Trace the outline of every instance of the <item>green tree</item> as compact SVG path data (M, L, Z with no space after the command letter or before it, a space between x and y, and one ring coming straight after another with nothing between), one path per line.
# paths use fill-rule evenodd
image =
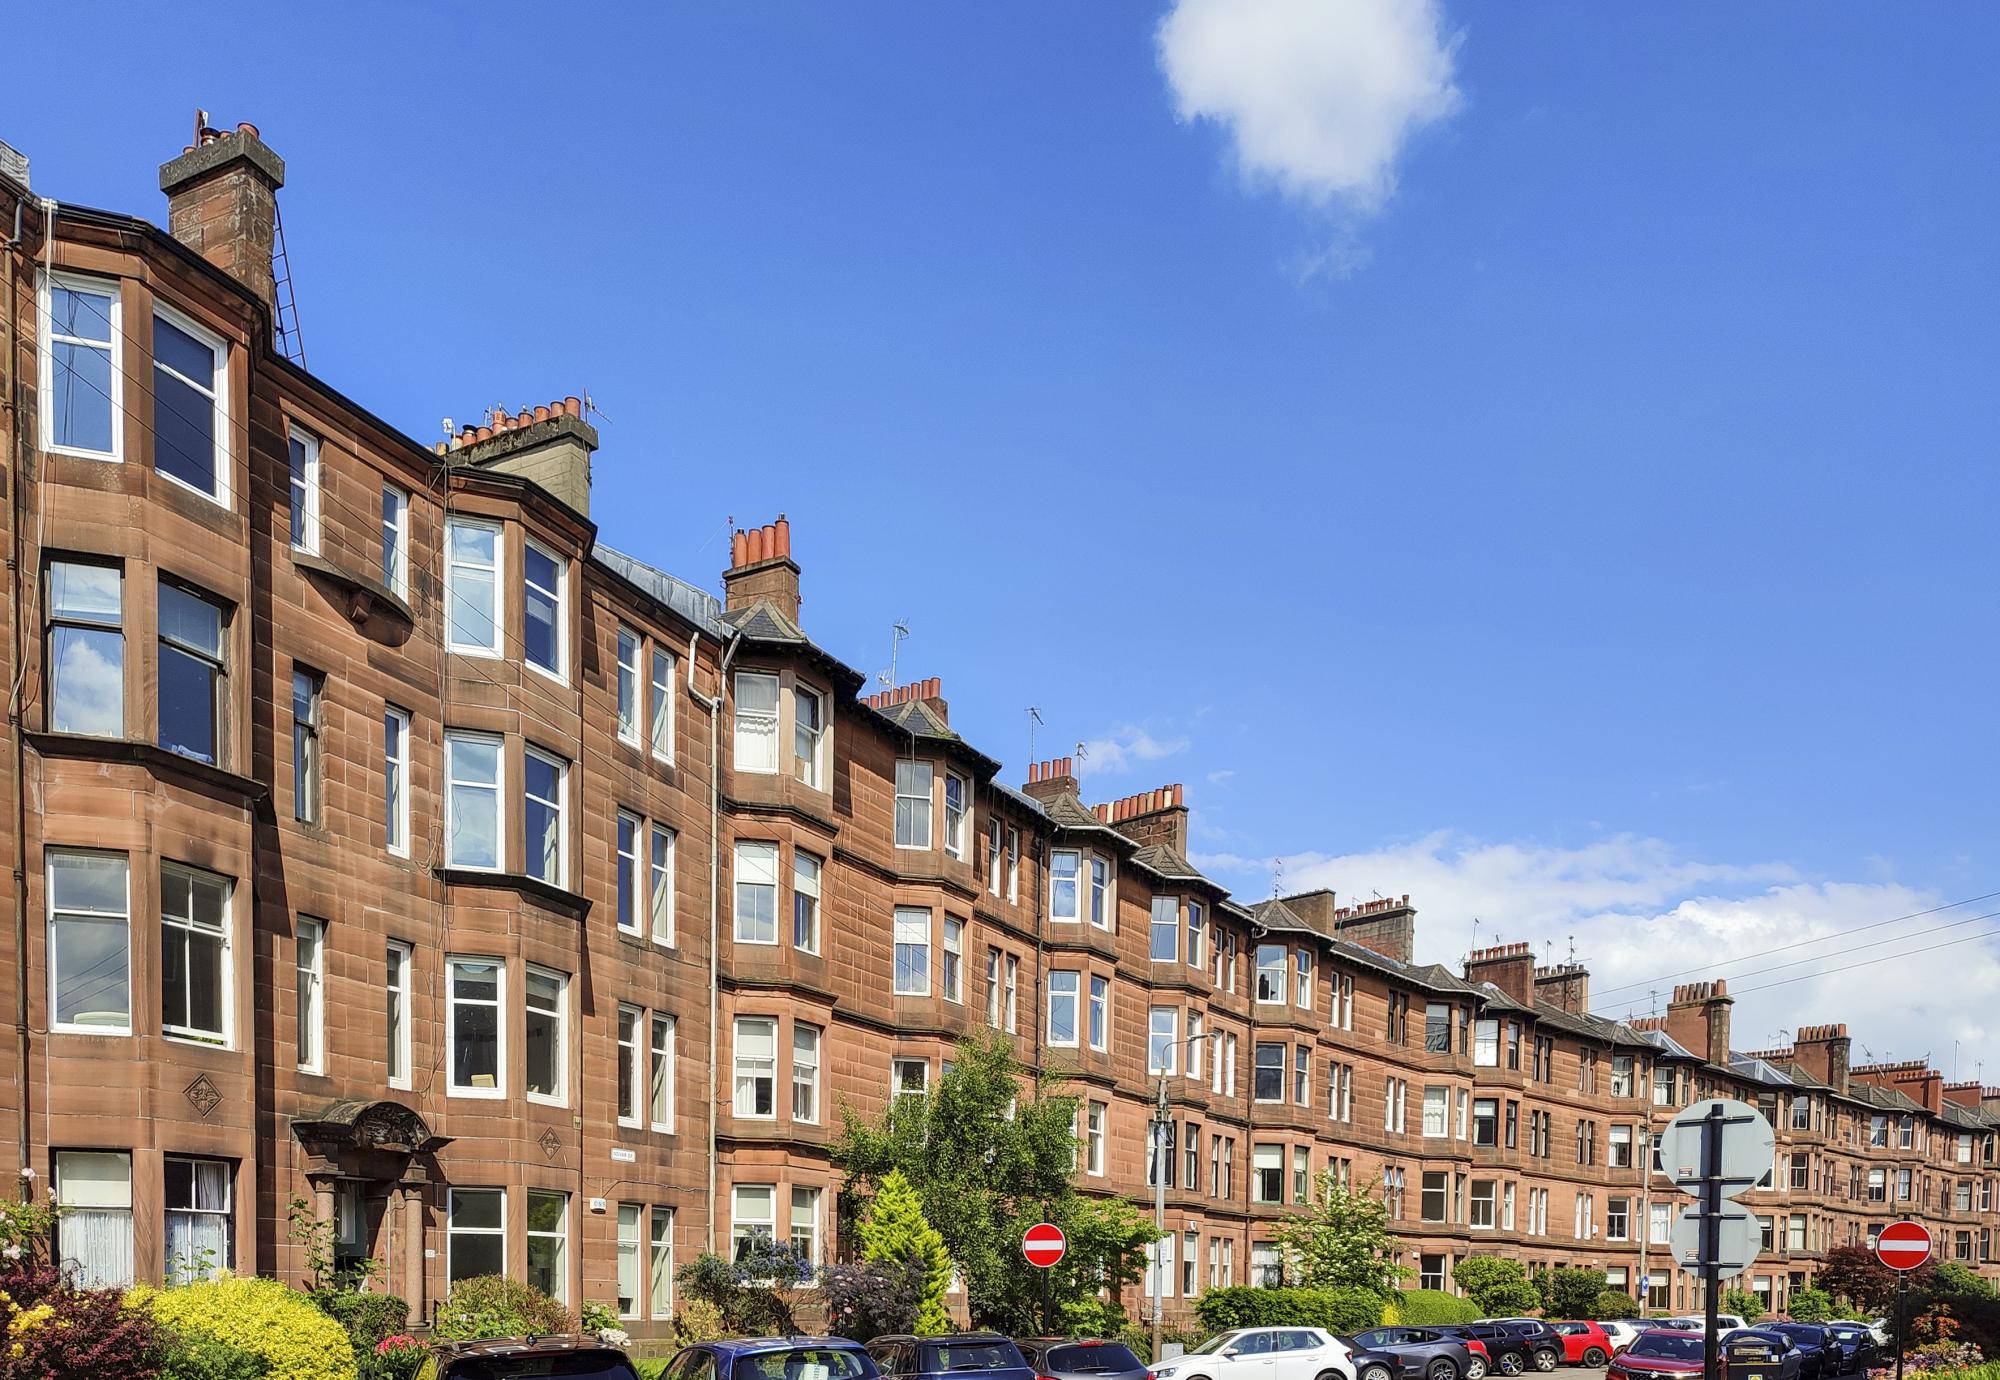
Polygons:
M1831 1320L1835 1315L1834 1299L1825 1291L1815 1287L1792 1292L1788 1299L1788 1312L1793 1321L1803 1323L1817 1323Z
M1614 1320L1629 1319L1637 1316L1637 1306L1632 1296L1621 1291L1608 1289L1600 1293L1594 1305L1591 1316L1597 1320Z
M1077 1192L1072 1179L1078 1148L1073 1127L1079 1104L1051 1075L1023 1086L1029 1075L1006 1035L988 1031L958 1043L953 1066L925 1096L898 1096L880 1121L865 1122L848 1110L833 1155L852 1187L878 1187L894 1169L905 1175L963 1279L973 1323L1022 1336L1043 1329L1044 1287L1057 1311L1140 1279L1145 1245L1157 1237L1147 1218L1126 1202L1090 1200ZM1069 1238L1068 1254L1049 1276L1025 1262L1019 1246L1027 1228L1044 1219L1056 1223Z
M1520 1302L1500 1303L1497 1299L1517 1300L1532 1297L1533 1301L1525 1305L1530 1308L1540 1308L1540 1300L1529 1280L1524 1266L1513 1258L1490 1255L1467 1255L1453 1269L1453 1279L1463 1293L1475 1303L1485 1316L1505 1316L1523 1310Z
M1761 1298L1753 1291L1741 1289L1725 1290L1720 1299L1721 1311L1738 1315L1748 1322L1754 1323L1764 1315L1765 1309Z
M913 1329L915 1335L941 1335L952 1330L946 1303L953 1267L943 1239L925 1217L920 1198L900 1169L893 1169L884 1176L859 1225L863 1259L872 1263L896 1263L915 1260L923 1272L923 1284Z
M1282 1249L1291 1267L1290 1277L1298 1286L1313 1289L1361 1287L1386 1295L1394 1290L1405 1272L1389 1256L1394 1244L1388 1229L1385 1204L1367 1193L1352 1191L1338 1181L1330 1168L1319 1173L1313 1202L1306 1210L1289 1214L1272 1227L1269 1238Z
M1588 1319L1593 1312L1597 1298L1605 1290L1606 1276L1605 1271L1560 1266L1537 1277L1545 1316L1556 1319Z

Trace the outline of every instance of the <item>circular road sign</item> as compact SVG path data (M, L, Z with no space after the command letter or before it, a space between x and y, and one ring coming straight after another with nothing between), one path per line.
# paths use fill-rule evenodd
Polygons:
M1657 1161L1660 1168L1682 1191L1699 1195L1706 1166L1703 1137L1712 1109L1719 1107L1722 1113L1722 1195L1729 1199L1749 1189L1774 1169L1775 1134L1769 1122L1751 1104L1725 1099L1709 1099L1692 1103L1660 1132Z
M1056 1225L1045 1222L1030 1227L1024 1234L1022 1248L1024 1257L1030 1265L1045 1269L1054 1267L1066 1255L1067 1243L1063 1231Z
M1757 1257L1761 1241L1761 1227L1752 1213L1740 1204L1725 1201L1717 1227L1716 1261L1719 1277L1726 1278L1742 1273ZM1670 1238L1670 1249L1675 1262L1685 1269L1699 1272L1703 1263L1699 1255L1701 1210L1698 1206L1685 1209L1673 1226Z
M1883 1265L1901 1271L1911 1271L1920 1267L1930 1259L1933 1247L1931 1233L1922 1225L1914 1221L1902 1220L1890 1224L1883 1229L1875 1244L1875 1253Z

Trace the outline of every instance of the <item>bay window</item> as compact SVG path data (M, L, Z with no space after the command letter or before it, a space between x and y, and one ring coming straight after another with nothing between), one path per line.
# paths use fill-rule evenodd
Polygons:
M122 571L119 566L70 561L50 561L46 581L46 722L48 731L120 738L124 732L124 645L122 607Z
M116 282L49 273L42 279L39 305L42 345L40 356L42 446L45 450L99 460L118 461L122 455L121 419L124 371L120 364L122 310Z
M1057 922L1076 922L1080 919L1079 896L1080 855L1077 851L1058 849L1051 852L1050 869L1050 919Z
M776 911L778 844L770 842L740 841L735 845L734 911L736 943L773 945L777 944Z
M162 862L160 871L162 1028L169 1035L215 1044L228 1043L231 945L229 932L230 880L180 863Z
M931 912L920 908L898 907L894 911L894 966L893 991L898 995L926 996L930 991L930 936Z
M819 1121L819 1073L822 1030L819 1026L795 1020L793 1026L792 1057L792 1119L798 1123L815 1124Z
M157 307L153 319L153 409L154 467L157 472L219 503L228 500L226 388L226 348L220 338L186 318Z
M779 678L769 673L739 672L735 675L734 770L764 774L776 773L778 767L777 742L778 729Z
M566 884L567 831L564 818L566 798L566 762L531 747L525 750L522 796L523 856L527 874L558 888Z
M501 527L496 523L464 517L450 517L446 525L446 638L448 650L464 654L498 656L502 649L502 612L499 595L502 564Z
M970 785L964 778L954 773L946 773L944 781L944 849L948 856L963 860L967 855L967 834L970 805Z
M502 740L497 736L447 730L445 746L446 794L446 861L449 866L482 870L500 869Z
M46 853L50 1002L55 1030L97 1034L123 1034L131 1031L129 865L125 855L50 849Z
M222 713L226 700L225 613L220 604L198 592L162 580L158 586L158 654L157 683L158 743L171 751L213 765L219 763Z
M1153 962L1172 962L1178 957L1179 904L1174 897L1154 897L1151 902L1150 955Z
M776 1049L776 1019L768 1017L738 1017L734 1026L734 1115L741 1118L770 1119L775 1117Z
M447 959L447 1061L450 1072L448 1092L458 1096L499 1097L504 1091L502 1079L504 1030L500 1017L505 971L497 960L478 958Z
M794 774L803 785L817 789L821 787L824 768L825 700L818 692L798 686L794 691Z
M561 973L531 965L525 971L524 990L525 1090L531 1099L560 1103L565 1099L567 978Z
M900 848L927 849L932 845L933 789L933 767L928 762L897 760L895 767L895 845Z
M1151 1007L1149 1012L1148 1061L1147 1070L1149 1074L1174 1074L1178 1069L1179 1029L1179 1011L1170 1007Z
M1256 1001L1263 1004L1283 1004L1286 1000L1287 968L1287 951L1283 945L1259 944L1256 950Z
M1080 976L1078 972L1058 970L1049 974L1047 1038L1050 1044L1058 1046L1075 1046L1078 1041L1078 1013Z
M819 953L819 922L821 867L819 859L802 851L795 851L793 871L793 944L797 950L809 953Z

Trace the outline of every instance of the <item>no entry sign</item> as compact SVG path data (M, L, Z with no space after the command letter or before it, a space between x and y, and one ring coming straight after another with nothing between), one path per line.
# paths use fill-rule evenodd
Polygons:
M1045 1269L1054 1267L1065 1256L1067 1246L1065 1234L1057 1225L1044 1222L1031 1227L1024 1233L1022 1248L1024 1257L1030 1265Z
M1931 1256L1933 1247L1931 1235L1923 1225L1914 1221L1904 1220L1887 1225L1876 1240L1875 1253L1884 1266L1901 1271L1910 1271L1921 1267Z

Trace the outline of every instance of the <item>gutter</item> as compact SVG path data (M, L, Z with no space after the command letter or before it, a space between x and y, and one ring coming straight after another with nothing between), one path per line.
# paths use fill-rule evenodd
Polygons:
M30 1127L32 1081L28 959L27 852L24 725L21 711L25 669L24 636L20 613L23 607L22 524L24 520L23 471L27 447L19 402L19 334L17 253L23 243L25 191L16 197L12 235L0 248L6 265L4 288L6 339L0 355L4 355L6 374L0 400L8 415L9 464L12 486L9 506L11 591L13 608L12 649L15 678L8 709L14 782L13 870L16 983L15 1035L18 1089L18 1150L22 1198L31 1196L31 1146ZM54 201L45 202L44 244L52 243Z
M710 722L709 883L709 977L706 1086L706 1133L707 1169L706 1202L708 1249L714 1253L717 1241L717 1170L716 1165L719 1083L718 1031L719 1027L719 864L720 719L728 685L727 672L743 639L739 630L729 637L718 666L718 692L712 697L701 694L694 682L701 632L696 628L691 639L688 658L687 687L691 698L708 709Z

